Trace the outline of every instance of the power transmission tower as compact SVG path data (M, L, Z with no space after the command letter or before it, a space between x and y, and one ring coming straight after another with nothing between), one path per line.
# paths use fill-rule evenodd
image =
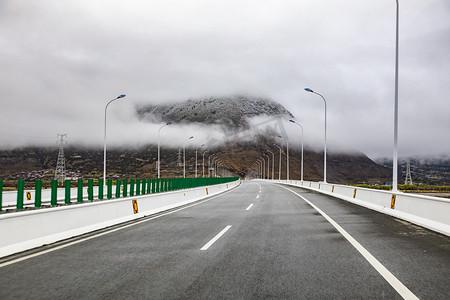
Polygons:
M58 158L57 163L55 174L55 180L59 180L57 181L62 182L65 180L66 176L65 164L64 151L64 145L67 144L67 134L57 134L57 143L59 146Z
M412 185L413 184L411 176L410 165L410 161L408 158L407 163L407 168L406 172L405 185L408 184Z
M182 156L181 149L182 148L179 148L178 157L178 167L183 166Z

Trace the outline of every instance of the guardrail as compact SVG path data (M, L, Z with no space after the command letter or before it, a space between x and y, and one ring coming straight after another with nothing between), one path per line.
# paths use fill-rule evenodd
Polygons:
M274 182L300 187L315 191L348 201L407 221L421 226L446 235L450 237L450 200L448 199L429 196L407 194L402 192L396 192L379 190L335 184L319 182L287 180L274 180Z
M210 178L206 180L188 178L188 179L161 180L159 193L155 185L155 193L131 196L103 201L90 201L82 205L63 205L48 209L32 209L14 213L6 213L0 214L0 258L16 253L59 241L114 225L151 215L198 201L207 197L221 193L236 187L240 184L239 178ZM203 185L200 187L194 186Z
M165 192L211 185L229 182L238 180L238 177L228 177L224 178L216 177L211 178L171 178L149 179L118 179L114 182L110 179L107 180L106 191L104 191L103 179L99 179L96 186L93 179L88 179L87 182L80 179L76 181L77 187L72 188L72 181L68 180L64 181L64 188L58 188L58 183L55 179L51 181L51 189L42 189L42 180L35 180L35 190L25 190L25 185L23 180L17 181L17 191L3 191L3 181L0 180L0 212L5 211L18 211L33 207L36 208L58 206L66 204L89 202L110 199L116 199L131 196L135 196Z

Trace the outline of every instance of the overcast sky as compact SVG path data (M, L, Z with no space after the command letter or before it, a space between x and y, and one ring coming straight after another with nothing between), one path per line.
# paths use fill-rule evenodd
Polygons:
M320 97L302 90L307 86L320 93L327 99L328 119L328 142L330 148L361 151L372 157L392 157L393 137L395 39L395 0L309 0L275 1L254 0L165 1L61 0L30 1L24 0L0 0L0 143L2 147L29 144L54 144L58 133L67 133L69 142L103 146L104 107L109 100L123 93L128 97L112 103L108 110L108 143L113 144L139 145L155 141L160 124L153 125L137 121L133 112L137 103L160 103L204 96L223 96L240 94L269 97L285 106L305 128L305 144L318 146L323 142L324 104ZM450 154L450 0L400 0L399 139L399 156ZM197 143L215 134L195 128L172 127L164 130L164 143L179 142L180 134L201 133ZM298 128L286 122L290 140L299 140Z

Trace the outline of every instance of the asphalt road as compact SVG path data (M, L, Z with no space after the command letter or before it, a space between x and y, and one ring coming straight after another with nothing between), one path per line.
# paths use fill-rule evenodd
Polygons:
M101 235L79 240L72 245L34 256L21 261L0 262L0 299L258 299L262 298L307 299L397 299L415 297L422 299L450 299L450 238L407 223L331 197L293 187L286 188L275 184L251 181L234 190L187 208L143 220L130 226ZM20 256L26 259L29 252Z

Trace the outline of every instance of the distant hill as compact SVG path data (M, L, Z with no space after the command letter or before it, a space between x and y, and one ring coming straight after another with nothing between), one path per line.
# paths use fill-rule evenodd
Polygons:
M250 127L248 118L259 116L293 118L292 114L281 105L273 100L254 97L235 96L233 97L214 97L182 101L174 104L156 105L142 105L136 108L138 118L150 122L163 122L217 124L230 131L242 132ZM212 148L205 156L206 169L209 155L215 154L226 167L226 174L243 178L248 174L252 165L267 149L275 153L275 178L278 178L279 150L273 146L275 133L255 131L251 127L245 139L238 140L231 138L226 142L207 145ZM52 179L58 155L57 148L26 147L9 150L0 150L0 179L26 179L30 181L43 178ZM391 173L390 169L376 163L363 154L346 154L334 153L330 148L327 158L327 181L337 183L354 183L383 184L390 181ZM140 149L118 149L108 148L108 178L155 178L157 174L156 164L157 158L157 145L149 145ZM74 145L65 148L66 168L70 177L101 178L103 174L103 149L95 148L82 148ZM183 168L180 164L180 149L161 147L161 177L183 177ZM309 150L306 144L304 155L304 180L319 181L323 179L323 154ZM291 148L289 152L290 156L290 179L300 179L300 149ZM186 167L187 177L195 177L195 149L186 149ZM281 178L286 179L286 154L283 152ZM202 157L199 151L198 160L198 177L203 172ZM270 155L270 168L272 168L272 155Z
M244 128L248 127L247 118L264 115L290 118L294 116L280 104L270 99L241 96L235 96L233 97L215 97L196 99L191 99L173 104L155 105L141 105L136 108L138 117L142 120L158 123L171 121L177 123L192 123L215 124L223 125L229 129Z
M27 147L18 149L0 151L0 179L8 179L12 180L23 179L31 181L37 179L53 179L58 153L56 148ZM372 184L388 182L391 175L389 169L375 163L363 154L328 154L328 160L327 171L328 181L336 183L368 183ZM278 178L279 151L271 146L273 142L263 137L253 141L229 143L215 148L205 154L205 169L207 174L208 155L215 154L227 167L227 174L244 178L252 165L262 154L265 150L270 149L275 155L275 178ZM157 148L155 144L138 150L114 149L108 150L108 178L153 178L157 177L156 163L157 159ZM101 178L103 173L103 149L90 149L71 146L65 149L66 167L69 177L92 178ZM161 151L161 177L183 177L183 168L178 162L179 149L163 147ZM304 153L304 180L319 181L323 179L323 154L307 150ZM300 179L300 149L290 149L290 179ZM187 177L195 177L195 149L186 149L186 167ZM281 178L286 179L286 156L283 152ZM202 175L202 154L198 152L198 176ZM270 168L272 168L272 154L270 158Z
M403 184L406 176L407 160L410 160L410 165L411 177L414 184L444 185L450 185L450 156L446 155L441 156L425 157L419 157L399 158L399 172L398 179L400 184ZM379 159L375 162L387 167L392 168L392 159Z

